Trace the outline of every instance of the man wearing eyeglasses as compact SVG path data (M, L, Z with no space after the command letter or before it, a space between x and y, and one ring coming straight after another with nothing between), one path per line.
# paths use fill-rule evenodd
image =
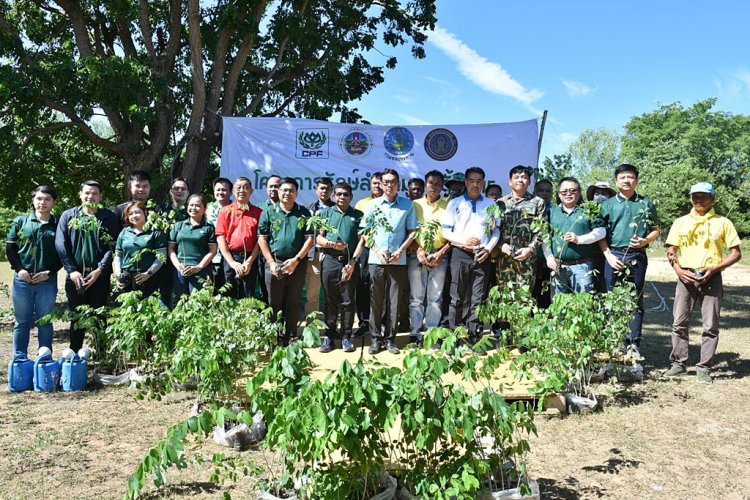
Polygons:
M606 236L603 220L598 215L592 219L580 208L581 190L579 181L573 177L565 177L558 183L558 193L560 204L550 206L550 225L552 229L551 247L546 241L542 246L547 266L553 273L554 293L572 293L589 292L594 289L596 282L594 274L594 259L595 249L594 244Z
M414 239L413 232L419 227L412 201L398 195L400 180L398 172L392 169L384 169L382 177L384 195L370 202L360 225L363 230L372 229L368 262L371 282L370 289L371 300L369 324L372 341L369 354L377 354L384 346L392 355L400 352L395 343L399 306L398 302L401 289L408 286L406 263L406 250ZM388 300L387 328L382 333L383 319L383 305ZM365 238L363 236L357 250L366 245Z
M335 233L320 232L315 239L321 251L321 280L326 296L324 311L324 317L327 328L327 336L322 343L320 351L326 353L336 348L335 339L340 337L342 349L347 353L355 350L352 340L356 284L358 280L358 266L355 259L359 240L358 229L363 216L362 212L351 207L352 189L348 183L337 183L333 190L335 206L321 209L319 215L336 229ZM337 319L341 315L340 327Z

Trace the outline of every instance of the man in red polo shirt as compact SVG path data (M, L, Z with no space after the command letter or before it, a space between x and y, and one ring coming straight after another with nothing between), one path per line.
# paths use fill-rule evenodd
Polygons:
M245 177L239 177L234 184L233 191L236 201L220 210L217 221L215 232L219 249L224 259L224 269L227 285L231 287L226 294L237 299L251 297L254 295L257 270L257 258L259 254L258 239L258 222L262 212L260 208L250 204L250 197L253 191L250 180Z

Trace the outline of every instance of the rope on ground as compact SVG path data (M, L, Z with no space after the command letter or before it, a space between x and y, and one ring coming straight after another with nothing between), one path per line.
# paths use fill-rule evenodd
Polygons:
M668 311L668 307L665 298L661 295L659 291L653 282L649 282L659 299L659 304L652 308L648 309L649 312L663 312Z

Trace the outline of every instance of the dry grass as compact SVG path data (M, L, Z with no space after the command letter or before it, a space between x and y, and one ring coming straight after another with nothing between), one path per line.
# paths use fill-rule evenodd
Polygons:
M692 375L675 382L662 380L658 373L669 365L671 311L646 314L643 351L646 381L630 386L601 385L596 388L604 397L605 410L594 415L538 420L539 436L532 439L529 466L532 476L539 481L543 498L750 498L750 475L747 471L746 454L750 425L746 412L750 398L750 316L750 269L738 265L727 274L721 336L713 386L697 385ZM186 418L195 394L175 393L160 401L137 402L129 389L93 389L75 394L0 393L0 498L70 497L81 498L120 498L125 491L128 477L147 450L162 437L167 426ZM216 498L224 489L237 498L254 497L252 480L218 487L207 482L211 471L206 465L169 474L169 486L158 493L151 487L146 497L157 498L187 497ZM649 279L671 306L675 279L658 257L650 265ZM0 338L0 351L4 366L0 370L0 383L7 383L7 360L11 345L9 326L4 324ZM211 443L193 447L188 455L202 454L207 456L219 449ZM691 362L697 357L699 319L696 314ZM646 307L657 305L659 299L648 284ZM242 455L263 463L263 454L250 452ZM56 350L68 344L66 338L55 338Z

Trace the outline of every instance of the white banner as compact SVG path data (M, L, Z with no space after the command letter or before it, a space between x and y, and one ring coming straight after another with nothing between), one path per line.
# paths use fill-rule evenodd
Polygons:
M386 126L336 123L316 120L272 118L223 118L221 175L233 180L240 176L248 177L256 191L252 198L255 205L266 198L265 187L270 174L296 178L300 185L299 204L315 202L314 185L317 177L330 177L334 183L347 182L353 187L355 201L369 194L369 180L372 174L388 167L399 171L403 192L409 179L423 176L431 170L438 170L447 175L456 172L463 173L469 166L480 166L486 173L486 183L498 183L508 192L508 171L516 165L537 166L538 131L537 120L510 123L424 126Z

